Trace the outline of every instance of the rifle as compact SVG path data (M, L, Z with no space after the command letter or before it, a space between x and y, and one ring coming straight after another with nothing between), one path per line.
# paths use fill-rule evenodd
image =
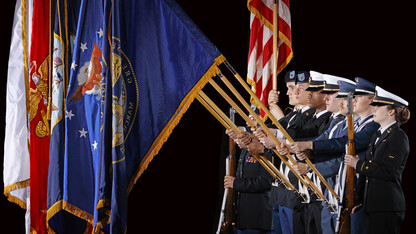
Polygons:
M225 66L229 69L234 76L255 101L266 114L270 119L282 133L291 144L294 141L267 108L256 95L247 84L235 70L227 60L224 61ZM303 176L303 178L297 173L292 170L291 166L286 163L287 160L283 158L277 153L279 157L291 170L298 179L315 195L319 196L326 204L328 209L332 212L336 211L335 210L332 204L328 203L323 194L313 183L308 176ZM305 161L318 177L328 190L334 197L339 202L339 197L325 179L308 158ZM262 127L271 138L275 142L277 146L280 146L280 142L278 142L277 138L270 134L264 126ZM229 83L227 85L230 89L234 88L232 86L225 77L220 76L221 80L225 83ZM289 161L294 165L298 164L290 155L286 155ZM262 126L261 120L256 120ZM237 91L233 92L233 93L237 92L235 96L239 95ZM239 101L242 100L240 95Z
M222 203L220 217L217 232L215 233L233 233L232 229L233 209L233 189L227 188L224 192L223 201ZM226 159L226 175L235 176L236 170L236 166L235 168L236 163L235 158L236 150L234 141L230 136L229 141L229 154ZM232 122L235 122L235 109L230 107L230 118Z
M354 182L356 173L354 167L347 166L346 170L346 179L345 183L346 185L345 208L341 212L340 216L340 220L341 224L339 233L344 234L349 234L351 231L351 223L350 214L354 206ZM347 154L351 155L355 155L354 131L353 113L352 108L352 101L353 95L351 92L348 96L348 113L347 117L348 127L348 137L347 150Z
M308 198L304 194L300 193L280 171L265 157L252 154L253 156L275 180L275 181L280 187L294 191L298 199L299 199L303 202L307 201ZM216 82L211 79L209 82L221 95L240 115L248 124L251 128L256 128L257 126L243 111L216 83ZM248 111L253 111L247 104L246 107ZM224 126L228 129L233 127L226 124ZM283 157L275 150L274 151L279 157ZM293 168L284 161L284 163L288 165L293 172ZM309 192L313 195L315 191L309 190ZM200 95L206 96L201 90ZM222 72L218 76L223 77ZM207 110L211 109L208 104ZM216 118L221 122L221 118ZM252 113L253 117L255 116L255 113ZM217 114L213 114L214 116ZM238 128L237 131L238 133Z
M323 194L310 179L307 175L301 175L294 170L291 164L297 165L297 163L292 156L288 154L285 156L282 155L275 149L272 150L293 173L299 180L308 190L312 195L321 198L331 212L336 212L332 204L330 204ZM227 79L222 73L219 73L219 76L223 82L231 91L237 98L241 103L253 117L260 126L264 130L267 135L269 135L276 145L280 146L280 142L264 123L256 113L255 113L244 99ZM267 115L285 136L291 143L293 140L282 127L279 122L275 119L264 105L236 72L233 69L232 72L245 89L250 93L251 97L257 98L258 102ZM321 180L338 201L339 197L337 195L329 185L327 181L324 179L320 173L310 161L307 158L306 161L311 168L315 173ZM227 65L227 61L224 61L225 65ZM212 79L208 82L212 83ZM303 199L302 196L298 198Z
M268 159L263 156L259 156L252 154L253 156L276 181L278 186L294 191L298 199L302 201L307 201L305 194L300 193L290 182L285 175L280 172ZM238 134L242 133L235 124L231 121L229 117L224 114L218 106L214 104L210 98L201 90L196 98L226 129L233 129ZM231 102L236 111L243 117L251 127L255 126L249 117L243 113L241 109L237 106L236 106L234 102ZM225 96L223 97L229 97L224 92ZM293 168L290 169L293 170Z

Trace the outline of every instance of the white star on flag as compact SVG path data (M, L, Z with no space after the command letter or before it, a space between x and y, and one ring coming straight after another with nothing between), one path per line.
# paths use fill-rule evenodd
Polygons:
M98 33L100 38L101 37L103 36L103 29L102 31L101 27L97 33Z
M81 43L81 47L79 48L83 51L81 52L84 52L84 50L88 49L86 45L88 43Z
M83 128L82 130L79 130L80 134L80 139L82 137L86 137L86 134L89 132L87 131Z
M66 114L65 118L69 118L70 121L72 117L75 116L72 112L72 110L68 111L70 112L66 111L65 110Z
M77 65L75 62L72 62L71 67L71 69L75 70L75 69Z
M98 143L94 140L94 143L92 145L95 151L97 148Z

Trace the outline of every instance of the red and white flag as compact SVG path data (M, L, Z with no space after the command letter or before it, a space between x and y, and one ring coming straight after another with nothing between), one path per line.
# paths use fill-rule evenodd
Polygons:
M273 55L273 6L274 0L248 0L247 5L251 13L250 24L250 39L248 61L247 81L252 87L252 89L263 103L267 106L267 99L269 91L272 89L272 82L273 63L272 59ZM291 18L290 13L289 0L278 0L278 11L279 15L278 22L278 32L279 36L278 43L278 50L277 75L289 63L293 56L292 46L291 25ZM251 103L258 107L259 105L254 102L252 98ZM260 116L264 117L264 112L262 111Z

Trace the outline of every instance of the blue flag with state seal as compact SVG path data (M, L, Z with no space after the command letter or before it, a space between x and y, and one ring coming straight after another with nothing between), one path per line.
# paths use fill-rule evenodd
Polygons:
M51 151L55 156L50 168L48 199L48 222L53 231L60 233L98 232L125 233L127 226L127 196L137 180L160 149L191 104L198 93L211 78L219 73L219 66L225 59L174 0L150 0L142 1L120 0L89 1L80 0L79 10L73 15L77 15L76 31L71 55L64 56L60 48L57 52L57 62L56 84L67 83L67 91L64 85L60 87L65 98L56 115L55 145L51 146ZM61 28L69 28L65 19L69 14L58 19ZM68 45L70 36L66 35L65 41L61 35L59 44ZM61 6L68 6L70 1L60 0ZM65 63L69 78L61 78L64 74Z
M101 112L102 110L100 149L99 176L97 190L98 195L96 209L108 217L102 216L95 227L96 231L101 230L109 231L113 233L122 233L126 231L127 225L127 196L137 180L160 149L193 101L198 93L208 81L212 77L219 73L218 65L222 63L225 59L217 49L196 26L175 1L171 0L149 0L145 1L112 1L110 26L106 33L111 40L109 44L110 51L106 50L111 58L111 71L107 71L102 89Z

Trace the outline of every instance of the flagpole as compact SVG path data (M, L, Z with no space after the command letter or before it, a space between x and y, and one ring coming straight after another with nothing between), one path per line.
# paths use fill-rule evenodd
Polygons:
M238 134L241 134L241 132L238 128L221 110L203 91L200 91L197 97L196 97L199 102L221 123L227 130L232 129ZM253 154L252 155L268 172L274 179L278 179L286 188L290 189L295 192L295 193L299 199L305 199L304 197L278 169L272 164L270 162L266 157L263 157Z
M47 116L47 120L50 121L51 120L52 104L52 76L53 68L52 53L53 49L52 48L53 44L52 39L53 38L52 33L52 8L52 0L49 0L49 30L48 51L48 55L47 57L49 66L47 67L49 68L48 75L48 97ZM49 131L49 135L51 134L51 130L52 126L47 130Z
M278 0L275 0L273 6L273 69L272 73L273 89L276 90L277 90L277 68L278 50L278 37L279 39L278 30L279 27L278 22L279 13L278 10Z
M266 112L266 116L268 116L276 126L282 133L291 144L294 140L290 137L286 131L280 124L267 108L258 98L255 94L241 77L235 70L228 61L224 61L224 63L229 70L231 71L234 76L244 88L250 95L250 96L258 101L260 105L260 108ZM309 159L305 159L306 162L319 178L328 190L336 198L338 202L339 201L339 197L321 174L311 162ZM304 178L307 180L310 178ZM291 159L290 161L293 163Z

